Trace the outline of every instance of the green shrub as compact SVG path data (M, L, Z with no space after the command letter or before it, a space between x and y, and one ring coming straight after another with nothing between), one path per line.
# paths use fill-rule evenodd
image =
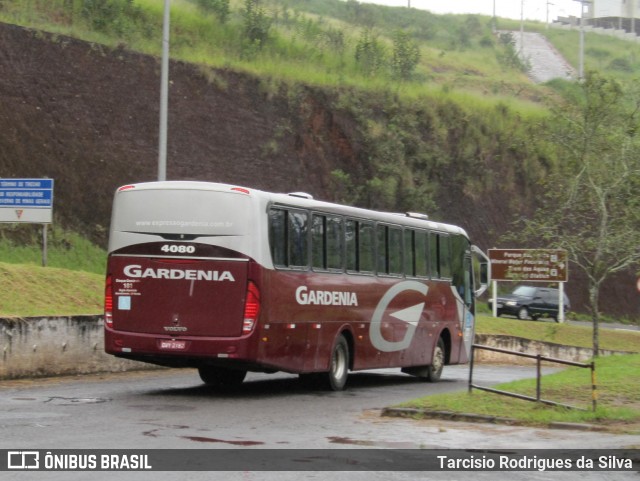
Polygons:
M402 80L409 80L412 76L420 60L420 52L417 43L411 39L407 33L402 31L398 31L394 33L393 42L393 54L391 62L391 67L394 78Z
M195 0L197 5L202 9L208 12L214 13L221 23L225 23L228 18L230 14L230 0Z
M361 34L355 49L355 60L361 72L366 76L372 77L375 76L382 70L386 63L386 51L384 46L372 30L367 28L363 30Z

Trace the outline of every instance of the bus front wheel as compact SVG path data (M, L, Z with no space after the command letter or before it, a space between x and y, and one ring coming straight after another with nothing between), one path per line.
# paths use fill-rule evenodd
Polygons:
M334 391L339 391L344 389L347 381L349 365L349 349L348 344L344 336L341 335L338 339L333 349L330 362L329 371L327 374L328 387Z
M444 341L440 338L437 343L434 349L432 361L428 367L427 380L431 382L436 382L440 380L443 370L445 363L446 355Z

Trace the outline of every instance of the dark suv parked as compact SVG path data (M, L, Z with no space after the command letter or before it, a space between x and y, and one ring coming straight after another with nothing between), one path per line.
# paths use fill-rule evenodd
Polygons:
M550 317L557 321L559 308L558 304L559 298L559 294L558 289L554 288L526 286L517 286L510 294L498 296L497 301L497 316L504 314L517 316L519 319L523 320L530 317L535 320L541 317ZM566 314L570 309L570 303L568 298L565 293L564 298L564 310ZM492 309L492 299L490 299L488 304L490 309Z

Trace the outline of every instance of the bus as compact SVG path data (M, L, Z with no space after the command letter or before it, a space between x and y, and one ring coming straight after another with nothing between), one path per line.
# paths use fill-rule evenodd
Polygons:
M196 368L204 384L220 387L242 384L247 372L288 372L332 390L343 390L350 371L393 367L428 381L438 381L446 364L468 363L473 340L475 298L487 288L487 257L471 243L463 228L429 220L426 215L386 213L316 200L306 193L271 193L235 185L187 181L166 181L124 185L115 192L110 229L105 294L104 332L106 352L119 357L163 366Z

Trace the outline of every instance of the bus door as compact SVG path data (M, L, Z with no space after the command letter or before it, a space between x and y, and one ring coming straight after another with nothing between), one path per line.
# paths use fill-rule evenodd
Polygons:
M458 334L453 342L458 344L452 349L452 353L458 352L458 362L464 363L468 361L473 341L474 311L473 280L473 265L471 261L471 254L465 254L462 264L462 270L459 274L454 276L453 284L451 287L455 297L458 310L457 317L459 324Z
M462 291L458 301L460 304L459 308L462 337L460 339L460 362L466 362L470 359L471 349L474 340L475 308L475 300L473 286L473 267L471 255L465 255L463 264L464 272Z

